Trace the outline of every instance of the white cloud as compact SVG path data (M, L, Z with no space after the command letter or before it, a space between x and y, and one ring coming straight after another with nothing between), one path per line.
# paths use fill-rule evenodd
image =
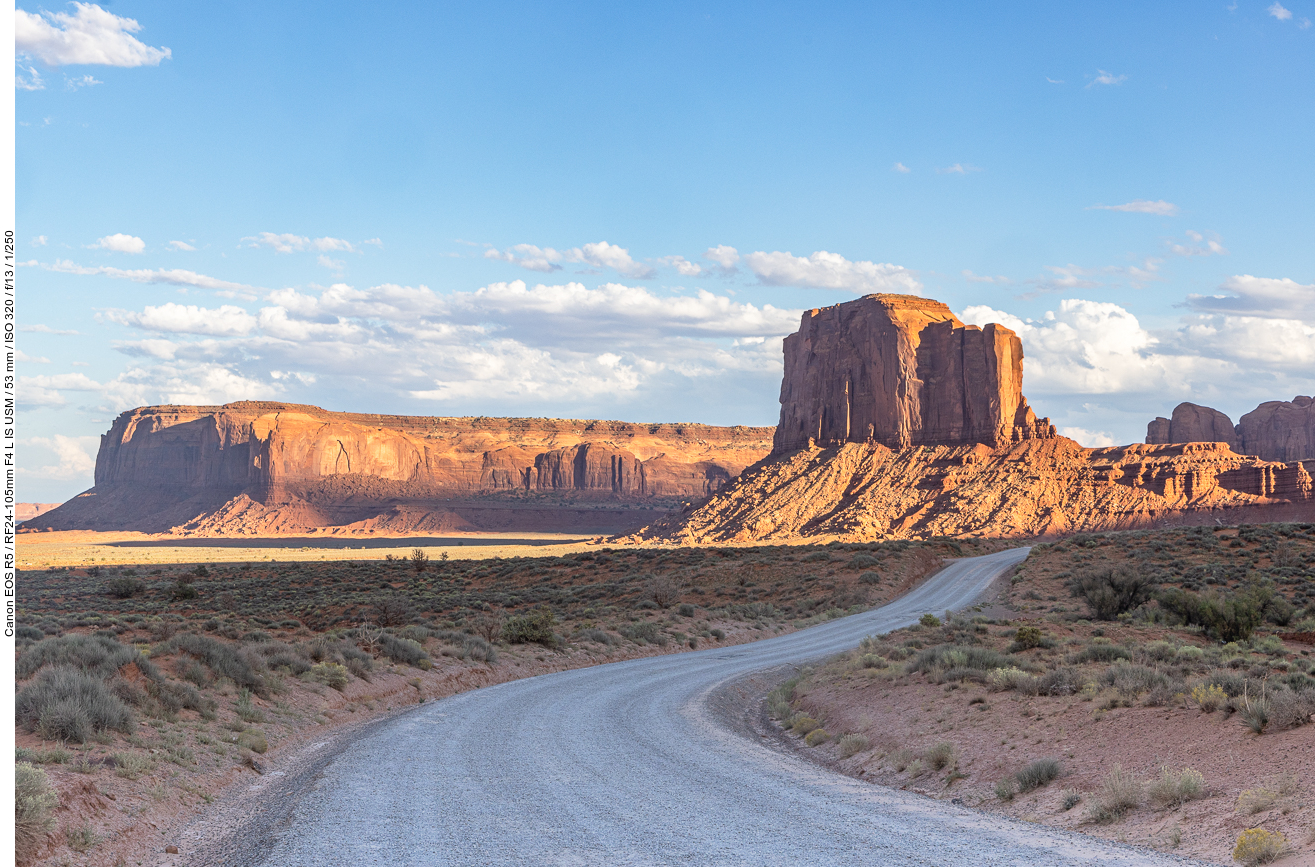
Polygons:
M1058 433L1076 441L1085 447L1092 448L1104 448L1116 445L1115 441L1109 433L1092 431L1079 427L1059 427Z
M291 234L278 234L267 232L262 232L255 236L246 237L240 240L245 242L250 241L252 247L268 247L285 254L310 250L321 252L331 252L335 251L356 252L355 248L349 241L330 237L313 238Z
M541 248L535 245L517 244L503 251L493 248L485 250L484 257L508 262L529 270L545 273L560 270L563 263L582 264L598 268L608 268L626 277L646 279L656 276L656 271L650 266L636 262L625 248L604 241L584 244L580 247L561 251L549 247Z
M33 437L22 441L24 445L45 449L54 453L57 463L32 469L22 468L19 473L30 477L62 480L82 478L90 480L95 471L95 456L99 446L99 436L86 436L72 437L56 433L53 437Z
M20 9L15 10L15 48L18 53L31 56L50 66L93 64L126 67L157 65L172 55L170 49L149 47L131 35L141 30L141 25L133 19L117 16L94 4L74 2L74 14L56 12L30 13Z
M738 264L741 258L736 248L726 245L718 245L705 251L702 258L712 263L716 270L723 276L728 277L738 272Z
M1047 75L1046 77L1045 77L1047 81L1052 84L1065 84L1064 80L1060 80L1049 78Z
M47 364L51 363L49 358L38 356L31 356L19 349L15 353L16 360L21 363L38 363Z
M1091 206L1087 209L1095 209L1166 216L1174 216L1178 214L1178 206L1163 200L1152 201L1146 200L1136 200L1121 205L1109 206L1099 204Z
M676 255L664 257L657 261L665 266L672 267L682 276L698 276L702 274L703 270L702 266L687 260L682 256Z
M15 73L15 88L28 91L39 91L45 89L45 85L38 70L34 67L28 66L29 78Z
M109 267L86 267L64 260L58 260L47 268L57 272L92 276L96 275L129 280L141 283L175 285L215 290L253 297L257 289L247 285L220 280L188 270L180 269L149 269L127 270Z
M87 74L76 78L65 76L65 82L66 88L70 90L76 90L80 88L103 84L104 82L96 79L91 75Z
M1098 73L1086 87L1091 87L1097 84L1106 85L1117 85L1128 79L1128 75L1115 75L1103 70L1098 69Z
M1315 324L1315 284L1301 284L1288 278L1266 278L1243 274L1229 277L1220 287L1224 294L1210 295L1189 295L1185 304L1191 309L1200 312L1302 320Z
M850 261L839 255L824 251L815 252L806 258L793 256L790 252L753 252L744 257L745 263L763 284L770 285L845 290L862 294L875 292L920 294L922 287L911 271L901 266L867 261Z
M957 163L945 168L937 168L936 171L941 174L955 174L964 175L982 170L980 168L970 165Z
M1170 250L1175 254L1181 256L1198 256L1225 255L1229 252L1220 242L1217 237L1208 239L1200 233L1190 230L1185 233L1192 243L1188 244L1169 244Z
M121 233L117 233L99 239L95 244L88 245L88 249L103 249L118 252L137 254L142 253L145 248L145 243L141 238Z
M335 271L340 272L344 269L346 264L345 260L335 259L323 254L317 255L317 262L320 266L328 268Z
M1283 6L1279 2L1275 2L1265 9L1271 16L1280 21L1290 20L1293 17L1292 12Z
M225 336L238 336L250 333L256 326L257 318L240 307L226 305L213 309L169 302L158 306L146 306L142 312L119 310L108 310L103 315L110 321L147 330L171 333Z
M34 246L43 246L47 244L49 239L44 235L38 235L32 240L31 245Z
M892 171L900 173L910 173L911 169L906 166L901 162L896 162L892 167Z
M196 247L189 243L178 240L173 240L167 245L169 249L176 251L195 251Z
M1310 18L1303 17L1298 24L1299 29L1305 30L1311 28L1312 22Z
M20 325L17 330L21 332L43 333L57 335L77 335L81 333L75 330L59 330L43 324L35 324L33 325Z
M381 238L371 238L373 239L368 239L362 242L365 245L369 245L376 246L380 248L384 247Z

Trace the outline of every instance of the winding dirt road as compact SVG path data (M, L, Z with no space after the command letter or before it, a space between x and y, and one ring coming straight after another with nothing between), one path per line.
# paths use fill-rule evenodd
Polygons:
M756 706L763 684L782 679L792 665L852 648L864 635L908 625L924 613L964 607L978 599L992 582L1028 555L1022 548L954 562L910 593L882 608L752 644L636 660L520 680L428 703L362 733L349 746L309 771L269 783L256 819L196 863L310 867L314 865L708 865L1138 865L1191 863L1178 858L989 815L836 775L782 750L744 723L744 706Z

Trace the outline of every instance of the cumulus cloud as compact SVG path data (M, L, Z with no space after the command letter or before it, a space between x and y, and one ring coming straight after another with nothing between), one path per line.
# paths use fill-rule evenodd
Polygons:
M64 392L89 394L99 410L117 412L143 405L169 403L210 405L246 399L272 399L281 392L277 384L246 376L223 364L190 360L183 363L164 362L147 367L134 367L105 382L99 382L79 373L48 376L20 377L18 381L18 398L21 405L63 406L68 402Z
M1289 20L1293 17L1292 12L1283 6L1279 2L1275 2L1266 9L1267 13L1279 21L1284 21Z
M143 311L107 310L103 316L110 321L152 331L186 334L197 334L223 336L238 336L250 333L256 325L257 318L238 306L226 305L213 309L171 302L158 306L146 306Z
M1135 200L1124 204L1111 206L1099 204L1088 207L1088 210L1095 209L1135 213L1141 213L1164 216L1174 216L1178 214L1178 206L1163 200L1152 201L1146 200Z
M79 77L65 77L65 85L68 90L76 90L83 87L88 87L102 84L105 82L95 79L90 73Z
M256 235L240 239L244 242L250 242L251 247L269 247L280 253L286 254L311 250L323 253L336 251L356 252L356 248L346 240L329 237L313 238L284 233L280 234L261 232Z
M30 13L20 9L15 10L15 48L18 53L33 57L49 66L80 65L92 64L122 67L154 66L171 57L171 49L150 47L131 35L140 31L142 27L136 20L117 16L94 4L74 2L74 13L56 12Z
M910 173L911 169L903 164L902 162L896 162L892 167L892 171L899 173Z
M1109 433L1101 431L1092 431L1079 427L1066 426L1058 428L1058 433L1076 441L1085 447L1092 448L1104 448L1116 445L1115 441Z
M492 247L484 252L485 258L506 261L528 270L546 273L562 269L564 263L580 264L596 268L611 269L624 276L639 279L648 279L656 276L656 269L634 260L626 248L603 241L584 244L580 247L560 251L553 248L520 243L502 251Z
M1103 85L1117 85L1128 79L1128 75L1115 75L1104 70L1098 70L1098 73L1086 87L1091 87L1098 84Z
M30 469L25 460L25 467L20 469L20 474L36 478L63 480L82 478L90 480L95 471L95 456L99 446L99 436L81 436L73 437L55 433L53 437L32 437L22 441L24 445L52 452L57 463Z
M744 262L763 284L768 285L844 290L862 294L878 292L912 294L920 294L922 287L912 272L902 266L868 261L851 261L838 254L822 251L816 252L807 257L796 257L790 252L752 252L744 257Z
M700 276L703 272L703 268L698 264L689 261L682 256L676 255L664 257L658 261L662 265L673 268L682 276Z
M935 169L937 172L943 174L955 174L964 175L982 170L980 168L970 165L956 163L948 167Z
M92 276L105 276L117 279L124 279L139 283L162 284L217 290L219 294L229 293L254 298L258 288L243 284L220 280L193 271L181 269L147 269L127 270L110 267L86 267L64 260L58 260L47 269L58 272Z
M138 254L143 252L145 248L145 243L141 238L121 233L117 233L100 238L95 244L87 246L92 249L102 249L119 252Z
M81 332L74 330L63 330L55 329L43 324L35 324L31 325L20 325L17 331L24 332L41 333L57 335L77 335Z
M702 258L712 263L713 269L722 276L728 277L739 272L737 265L740 260L740 255L736 248L726 245L718 245L705 251Z
M189 243L178 240L173 240L167 245L169 249L177 251L195 251L196 247Z

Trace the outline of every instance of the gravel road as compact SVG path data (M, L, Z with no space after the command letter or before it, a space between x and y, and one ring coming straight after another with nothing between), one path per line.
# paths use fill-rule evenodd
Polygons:
M763 685L786 676L788 666L852 648L864 635L908 625L923 614L968 606L998 577L1025 557L1028 549L1017 549L958 561L907 595L879 609L752 644L616 663L502 684L430 703L364 732L300 783L300 791L269 792L266 806L286 815L227 841L222 863L279 865L669 865L1077 865L1183 864L1181 859L989 815L839 776L774 746L772 738L753 733L743 708L756 705Z

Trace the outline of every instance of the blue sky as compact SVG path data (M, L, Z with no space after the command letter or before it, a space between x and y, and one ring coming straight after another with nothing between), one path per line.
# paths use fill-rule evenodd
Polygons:
M90 486L97 440L117 413L137 405L270 398L354 411L772 424L777 419L781 337L796 328L800 311L877 291L913 292L944 301L967 322L1001 321L1021 332L1027 357L1024 390L1039 412L1087 445L1141 441L1147 420L1186 399L1211 404L1237 418L1259 402L1315 392L1315 95L1315 0L1216 4L397 4L121 2L38 6L19 1L16 174L21 275L23 500L60 501Z

